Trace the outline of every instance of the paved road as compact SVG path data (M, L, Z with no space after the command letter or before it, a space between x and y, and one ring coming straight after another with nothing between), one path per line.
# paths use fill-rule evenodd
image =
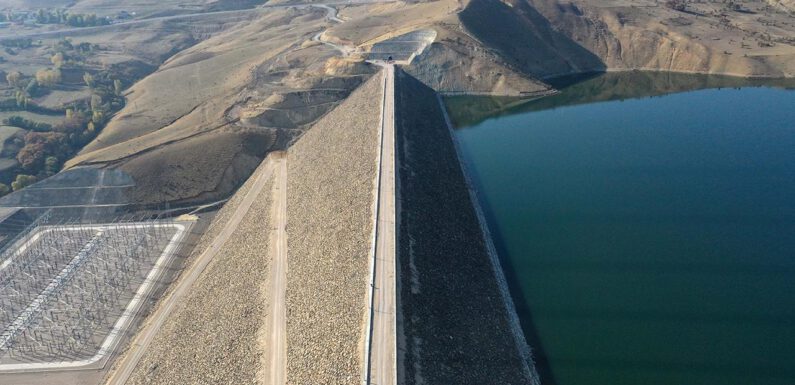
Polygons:
M183 276L176 285L173 291L163 302L149 318L149 320L131 343L129 349L108 378L106 384L115 385L122 385L126 383L147 348L165 321L188 292L209 263L219 252L224 244L234 232L260 193L276 167L285 162L282 154L271 153L266 160L266 169L258 175L253 185L222 230L216 237L210 245L194 262L188 269L183 272Z
M284 385L286 381L286 360L287 356L286 337L286 304L285 299L287 275L287 236L286 232L287 216L287 162L284 158L276 167L275 185L273 205L275 214L273 218L275 224L270 235L269 249L271 265L268 290L271 298L266 324L269 331L266 352L266 364L267 374L266 385Z
M323 35L327 29L323 29L323 30L314 35L310 40L321 43L330 47L336 50L345 56L350 55L355 49L355 47L346 46L337 44L323 39ZM327 10L327 14L326 18L330 21L343 24L344 20L338 18L337 13L337 9L328 5L324 4L320 4L316 5L309 5L305 7L314 7L321 8Z
M396 231L395 156L394 75L394 65L386 64L384 70L386 75L382 113L382 138L381 167L379 183L379 201L376 236L375 271L374 279L372 325L369 356L370 370L368 384L379 385L393 385L397 384L396 345Z

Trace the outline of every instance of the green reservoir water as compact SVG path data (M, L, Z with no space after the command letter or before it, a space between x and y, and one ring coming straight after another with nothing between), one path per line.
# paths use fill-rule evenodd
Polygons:
M521 320L546 385L795 385L795 91L765 87L686 90L693 84L710 87L737 80L667 75L610 74L570 86L559 95L516 106L511 100L453 99L448 105L454 118L465 126L456 131L506 270ZM502 110L498 117L487 117L493 110Z

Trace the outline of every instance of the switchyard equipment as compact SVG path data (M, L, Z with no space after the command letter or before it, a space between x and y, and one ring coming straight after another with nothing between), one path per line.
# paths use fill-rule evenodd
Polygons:
M85 367L101 362L114 348L169 263L191 223L170 220L120 221L102 224L89 224L67 220L51 223L40 220L6 247L0 256L0 372Z

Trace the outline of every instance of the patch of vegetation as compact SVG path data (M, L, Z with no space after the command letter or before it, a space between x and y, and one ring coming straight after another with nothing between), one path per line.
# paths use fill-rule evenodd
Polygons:
M12 126L22 128L28 130L44 132L49 131L53 128L50 124L37 122L15 115L3 120L4 125Z
M70 13L64 10L58 9L54 10L48 9L38 9L35 19L38 24L57 24L68 25L74 27L87 27L105 25L110 25L110 19L106 17L99 17L95 14L84 14Z
M29 38L18 38L16 39L5 39L0 41L0 45L7 48L17 48L24 49L29 48L33 46L33 40Z
M35 176L20 174L16 178L11 184L13 191L17 191L21 189L37 182L39 180ZM2 187L5 187L6 194L8 191L8 186L3 183L1 188L0 186L0 190L3 190Z
M4 77L8 85L14 89L15 98L0 100L0 111L29 111L42 114L63 116L63 120L56 124L43 123L18 115L13 115L4 120L4 124L28 130L17 152L3 155L17 158L18 167L0 176L0 184L4 185L11 184L11 190L15 191L58 172L65 161L71 157L81 148L94 139L113 114L124 106L122 94L125 84L120 77L126 76L125 67L113 66L97 70L86 64L90 55L101 48L97 45L86 43L73 44L70 40L63 39L50 47L52 67L39 70L32 77L15 70L10 72ZM90 98L70 103L59 109L47 108L36 104L31 98L45 95L52 90L62 86L66 80L63 72L68 69L73 75L75 70L83 71L82 81L91 92ZM7 193L10 189L4 189L0 186L0 195Z

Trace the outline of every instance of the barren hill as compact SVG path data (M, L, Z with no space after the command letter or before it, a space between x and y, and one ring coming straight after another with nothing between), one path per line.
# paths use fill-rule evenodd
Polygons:
M787 6L775 8L761 2L739 2L736 7L721 3L675 1L666 3L643 0L629 1L608 0L592 1L576 1L564 4L553 0L531 0L530 4L536 9L558 30L601 59L607 69L641 69L751 76L795 77L795 27L792 23L791 11L784 10Z
M243 181L269 150L282 149L310 124L333 107L370 74L369 68L351 67L328 71L327 62L335 52L326 46L305 44L324 22L325 10L309 9L273 9L251 23L242 23L173 56L154 73L132 87L127 94L128 104L109 124L96 140L87 146L70 164L110 164L134 176L139 186L136 196L138 203L172 202L186 203L221 199Z
M433 32L430 43L405 70L436 91L451 94L535 95L551 90L542 80L559 75L597 71L639 69L728 74L746 76L793 76L795 67L795 38L787 1L772 4L752 2L730 9L716 3L688 3L683 7L644 0L623 1L613 0L563 2L555 0L441 0L429 2L358 2L325 6L306 6L323 2L272 2L268 5L293 4L297 6L250 9L243 19L220 26L188 48L173 54L153 73L126 91L128 102L93 143L89 144L69 165L90 164L119 168L133 175L140 186L134 199L141 204L167 202L187 205L224 198L242 182L267 152L286 148L315 121L327 113L374 72L362 60L374 45L404 33L421 30ZM219 2L198 2L190 7L204 9Z

